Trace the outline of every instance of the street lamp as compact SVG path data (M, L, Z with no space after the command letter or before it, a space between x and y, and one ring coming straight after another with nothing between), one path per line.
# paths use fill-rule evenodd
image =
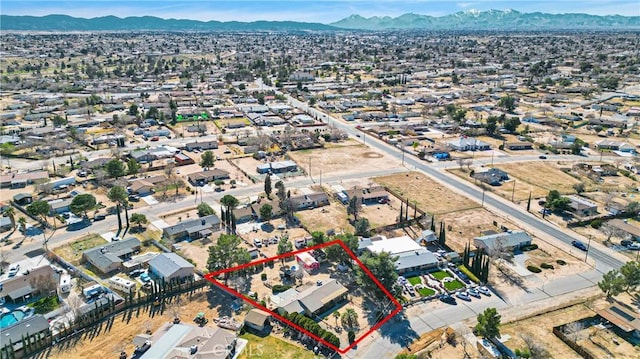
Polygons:
M583 261L587 262L588 254L590 248L590 244L592 237L593 236L589 235L589 239L586 252L585 255L585 260Z

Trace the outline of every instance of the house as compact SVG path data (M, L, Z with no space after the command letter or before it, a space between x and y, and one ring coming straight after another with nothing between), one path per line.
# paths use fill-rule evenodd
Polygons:
M381 186L370 186L366 188L356 187L350 190L346 190L346 194L349 200L354 196L358 198L364 204L381 203L389 200L389 193Z
M14 224L10 217L6 216L0 216L0 233L6 232L11 230L14 228Z
M613 304L606 308L595 311L598 315L608 321L619 329L632 337L636 337L640 336L640 317L637 312L637 311L630 307L626 304L614 299L613 300Z
M519 231L511 231L486 235L474 238L474 245L477 247L490 252L499 249L508 249L510 250L519 248L531 244L532 239L526 232L518 230Z
M303 314L312 318L320 316L329 309L333 310L338 305L346 301L348 290L333 278L318 285L311 286L299 292L292 288L273 297L276 297L283 293L283 298L276 299L277 306L276 310L281 314L285 312L288 313L296 313Z
M571 195L567 197L570 199L570 205L569 203L571 209L577 216L582 217L594 216L598 213L597 208L597 204L583 197L575 195Z
M82 255L83 259L88 262L104 274L109 273L119 269L124 261L129 259L134 254L140 251L140 241L136 238L132 237L121 241L111 242L109 244L97 247L84 251Z
M2 346L11 345L10 354L13 353L13 356L7 354L7 358L12 357L19 358L24 357L23 346L25 338L42 336L46 338L50 332L49 321L44 316L40 314L35 315L24 319L6 327L0 329L0 336L2 339Z
M32 203L33 201L33 197L31 194L25 193L19 193L13 196L13 201L17 204L21 206L27 206L27 205Z
M473 174L473 178L493 186L497 186L501 185L503 181L509 180L508 173L504 171L497 168L491 168L487 171L483 172L478 172Z
M421 233L420 237L415 241L419 243L425 242L426 243L436 242L439 240L438 239L434 232L430 230L423 230Z
M323 192L315 193L303 195L299 196L291 197L295 210L301 210L326 206L330 204L328 195Z
M102 168L108 162L114 158L97 158L95 159L89 160L81 163L81 168L86 171L92 171L98 168Z
M236 219L236 223L245 223L250 221L258 217L256 213L259 213L259 208L257 208L257 212L252 206L245 206L247 207L236 208L232 209L234 215Z
M631 152L635 151L635 146L627 143L613 140L605 140L600 141L596 143L596 148L599 150L607 150L625 152Z
M183 221L173 226L165 227L163 230L163 237L173 240L182 239L193 240L209 236L220 228L220 219L214 214L211 215L191 220Z
M74 177L68 177L53 181L51 181L46 184L47 188L48 188L53 191L63 189L76 184L76 178Z
M199 142L195 142L187 143L184 148L188 151L192 151L196 149L201 150L208 150L217 149L218 147L218 142L216 141L209 141Z
M180 324L166 323L155 332L151 338L143 342L143 346L149 345L145 353L137 357L140 359L175 359L180 358L203 359L231 359L236 353L237 337L236 332L219 327L203 327L187 324Z
M177 166L182 166L191 164L195 163L193 159L185 154L184 153L181 153L174 155L174 160Z
M376 254L386 252L398 258L396 262L396 271L401 275L415 273L437 267L438 263L437 257L431 252L423 247L409 236L403 236L395 238L387 238L383 236L375 236L361 241L359 245L359 249L366 250Z
M623 232L628 236L630 236L633 240L640 241L640 227L631 224L626 220L614 219L607 222L610 226Z
M21 262L21 267L19 272L13 277L6 277L0 281L0 299L9 302L16 303L25 300L27 297L39 294L41 289L45 288L49 285L51 285L50 289L54 290L58 282L54 271L51 266L47 264L34 267L27 267Z
M23 188L29 185L33 184L37 181L43 181L48 179L49 175L47 171L31 171L33 172L19 173L12 173L0 176L0 188Z
M217 180L222 180L230 178L230 173L225 170L215 168L207 170L193 173L188 176L188 180L192 185L197 186L203 186L208 183Z
M185 279L193 277L194 266L176 253L163 253L156 256L148 262L150 272L155 276L167 282L176 281L180 282Z
M127 188L129 194L146 195L154 192L156 187L164 183L168 180L166 176L164 175L150 176L145 178L132 180Z
M520 142L509 142L505 144L505 148L509 150L529 150L533 149L533 144L529 142L525 142L524 141Z
M272 317L271 314L262 310L254 308L250 310L245 318L244 323L245 327L248 327L260 332L264 331L269 325L269 321Z
M488 150L491 148L490 144L473 137L461 137L453 141L448 142L449 147L457 151L481 151Z
M50 211L49 214L53 216L57 214L61 214L70 211L70 205L73 199L74 198L67 198L65 199L56 199L49 202L50 207Z
M256 169L259 174L273 173L277 173L294 172L297 170L297 165L294 161L288 160L287 161L271 162L263 164L258 165Z

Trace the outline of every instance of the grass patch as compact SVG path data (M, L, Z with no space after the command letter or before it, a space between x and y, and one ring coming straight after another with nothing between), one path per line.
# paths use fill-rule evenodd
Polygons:
M312 352L298 346L272 336L261 337L250 333L244 333L240 337L249 341L248 345L244 352L239 357L239 359L247 359L255 357L274 358L309 359L317 358ZM254 350L247 350L251 348Z
M50 312L60 307L60 303L57 296L51 296L49 297L45 297L27 305L27 306L35 309L35 314L45 314Z
M441 281L442 280L445 278L451 277L452 276L448 273L444 271L437 271L431 273L435 278Z
M435 294L435 292L433 289L429 288L422 288L417 290L417 292L423 297L427 297Z
M96 234L92 235L89 235L81 239L66 245L55 248L53 252L75 265L79 264L82 256L82 252L89 249L109 243L105 239Z
M450 282L446 282L445 281L444 286L448 291L452 291L466 287L460 281L456 279L456 280Z
M468 276L470 280L478 284L480 283L480 280L464 265L459 265L458 267L460 270L462 272Z
M406 279L410 282L410 284L414 285L414 286L418 284L422 284L422 279L419 277L411 277Z

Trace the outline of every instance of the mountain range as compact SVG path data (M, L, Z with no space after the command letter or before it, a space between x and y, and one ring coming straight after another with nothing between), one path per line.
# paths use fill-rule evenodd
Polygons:
M438 17L414 14L406 14L396 17L381 17L375 16L367 18L357 15L352 15L336 22L329 24L312 23L289 21L277 21L231 22L166 19L150 16L121 18L113 16L98 17L89 19L72 17L65 15L49 15L40 17L24 16L0 15L0 29L5 30L32 31L215 31L327 31L347 29L376 31L383 30L547 30L584 30L591 29L624 30L640 30L640 16L624 16L616 15L600 16L584 14L569 14L523 13L513 10L492 10L484 11L471 10Z

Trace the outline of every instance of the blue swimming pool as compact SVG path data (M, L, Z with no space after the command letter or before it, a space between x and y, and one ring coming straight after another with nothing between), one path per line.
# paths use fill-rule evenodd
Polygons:
M26 315L25 313L19 310L14 310L13 312L2 314L0 317L0 328L4 328L9 326L22 320Z

